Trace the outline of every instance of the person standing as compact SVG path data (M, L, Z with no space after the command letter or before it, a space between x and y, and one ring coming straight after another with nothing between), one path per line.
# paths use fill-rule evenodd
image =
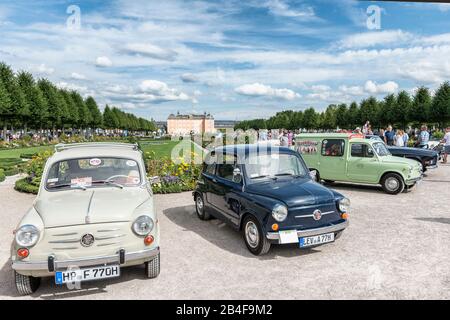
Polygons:
M401 130L397 130L397 132L394 139L395 143L395 146L399 147L403 147L404 145L403 135L403 131Z
M440 142L444 143L444 148L443 163L447 163L447 159L449 154L450 154L450 126L446 128L446 132L442 141Z
M409 136L407 132L405 131L403 132L403 136L404 146L406 147L408 146Z
M430 135L427 129L427 127L426 125L422 125L420 134L419 135L418 140L417 147L422 148L423 148L428 144Z
M378 135L386 144L385 130L382 128L381 128L378 134Z
M385 133L385 140L386 144L390 146L394 145L394 139L395 133L391 125L389 125L386 130Z
M362 133L365 135L369 134L370 122L368 121L367 120L363 127Z

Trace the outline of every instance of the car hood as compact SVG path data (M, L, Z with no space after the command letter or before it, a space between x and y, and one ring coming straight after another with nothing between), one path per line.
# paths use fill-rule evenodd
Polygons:
M392 154L411 155L423 156L434 157L438 154L437 153L436 151L419 148L399 147L389 147L388 149Z
M334 193L329 189L309 179L293 178L281 178L277 180L251 184L246 186L246 192L256 194L261 196L270 197L285 203L290 207L294 207L327 203L329 203L335 200Z
M45 195L39 196L34 205L35 208L43 220L45 228L76 225L91 223L101 223L110 222L129 221L135 209L149 198L149 194L145 189L135 187L122 189L114 188L101 188L82 190L72 190L53 192L46 192ZM85 218L89 215L88 219Z
M390 155L388 156L384 156L380 157L381 161L385 163L405 164L407 164L414 167L417 166L419 166L419 162L415 160L406 158Z

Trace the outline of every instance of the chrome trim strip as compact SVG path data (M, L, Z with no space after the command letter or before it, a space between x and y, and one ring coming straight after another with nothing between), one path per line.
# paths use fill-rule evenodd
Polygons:
M113 239L123 237L127 235L125 234L118 234L120 235L105 236L101 237L97 237L94 239L98 240L102 240Z
M87 211L87 213L85 217L85 223L88 224L90 223L90 219L91 207L92 201L95 191L96 190L93 190L89 200Z
M101 265L111 263L119 263L119 252L118 254L107 256L101 256L77 259L58 261L57 260L54 262L55 270L66 268L70 266L85 267L90 266ZM19 261L12 261L12 269L20 271L20 270L39 271L48 271L48 262L46 261L33 262ZM153 249L137 251L135 252L125 253L125 262L142 259L149 260L160 252L160 248L158 247Z
M51 235L57 237L62 236L66 236L75 235L79 234L76 232L70 232L72 233L57 234Z
M77 243L81 240L79 239L75 239L71 238L73 239L59 240L48 241L48 243L57 244L75 243Z
M106 229L98 230L97 232L103 233L106 232L111 232L120 230L120 228L115 228L113 229Z
M340 231L345 229L349 225L349 221L345 220L344 222L330 226L319 228L303 230L297 230L297 235L300 239L300 237L305 237L318 235L328 233ZM278 240L279 242L280 237L278 232L267 232L266 237L270 240Z
M52 248L52 250L71 250L80 249L77 247L65 247L61 248Z
M300 215L294 217L296 218L312 217L315 215L311 214L307 214L305 215ZM323 215L321 216L326 215L331 214L336 212L334 211L326 211L328 212L324 212L320 213Z
M110 243L105 243L97 244L97 247L100 247L112 245L117 245L121 243L119 242L108 242Z

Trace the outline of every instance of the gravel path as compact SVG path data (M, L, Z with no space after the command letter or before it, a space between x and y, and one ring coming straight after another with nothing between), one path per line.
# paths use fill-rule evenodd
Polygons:
M377 187L359 187L337 184L330 186L345 194L352 200L351 225L335 243L308 250L301 250L293 246L274 246L266 257L254 257L247 250L240 235L217 220L202 222L195 216L191 193L154 196L161 224L161 275L155 280L145 280L143 266L123 269L121 278L82 284L81 290L72 290L54 285L52 278L44 279L41 287L31 298L51 299L60 298L92 299L296 299L450 299L450 165L441 165L438 169L432 170L421 184L411 192L393 196L386 195ZM1 246L0 259L0 299L18 298L13 284L12 271L9 264L9 245L12 239L12 231L35 197L13 191L14 178L10 177L0 185L1 222L0 227Z

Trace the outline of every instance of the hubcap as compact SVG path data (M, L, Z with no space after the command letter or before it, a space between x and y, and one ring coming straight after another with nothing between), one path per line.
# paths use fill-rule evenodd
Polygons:
M387 188L391 191L395 191L399 186L399 183L397 179L395 178L388 178L386 182L386 184Z
M257 227L254 222L250 221L248 222L247 223L245 229L245 234L247 242L250 246L250 247L255 248L258 246L259 240L259 235Z
M201 197L199 196L198 195L196 203L197 207L199 213L202 214L203 212L203 201Z

